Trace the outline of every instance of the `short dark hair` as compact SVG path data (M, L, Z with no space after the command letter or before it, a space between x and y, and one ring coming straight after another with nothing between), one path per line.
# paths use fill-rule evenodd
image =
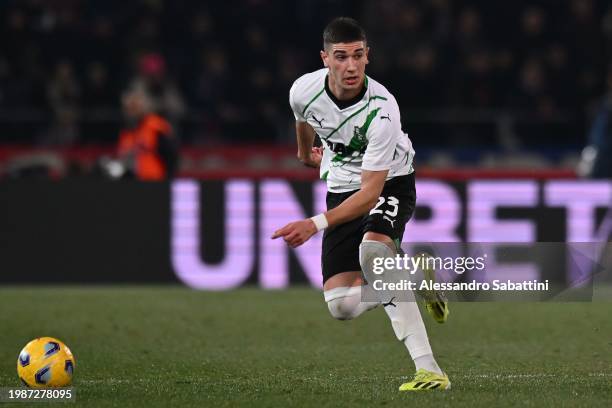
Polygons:
M348 17L337 17L330 22L325 28L323 32L323 45L325 49L329 44L357 42L358 41L362 41L366 42L366 34L364 30L355 19Z

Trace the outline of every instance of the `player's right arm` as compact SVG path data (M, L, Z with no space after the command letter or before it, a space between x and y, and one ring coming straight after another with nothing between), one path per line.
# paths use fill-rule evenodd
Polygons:
M313 128L306 122L296 121L296 131L298 151L297 154L298 159L306 166L315 168L319 168L322 160L322 148L313 147L316 133Z
M296 123L296 128L297 144L298 148L297 157L303 164L309 167L318 168L320 167L323 152L321 148L313 147L316 134L315 130L308 124L304 113L305 109L303 100L301 102L297 99L299 78L292 86L289 92L289 102L295 117Z

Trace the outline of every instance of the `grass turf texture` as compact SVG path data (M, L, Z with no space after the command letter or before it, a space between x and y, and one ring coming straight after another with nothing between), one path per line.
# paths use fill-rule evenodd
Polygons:
M612 322L609 303L452 303L449 323L440 326L425 316L431 342L438 360L452 380L451 392L399 393L396 388L415 371L406 350L395 338L384 311L380 307L348 323L332 320L320 293L303 287L274 293L249 288L224 293L199 292L177 287L14 288L0 288L0 387L20 386L16 373L16 360L21 347L33 338L44 335L58 337L70 346L76 357L75 382L78 406L318 406L486 406L610 406L612 399Z

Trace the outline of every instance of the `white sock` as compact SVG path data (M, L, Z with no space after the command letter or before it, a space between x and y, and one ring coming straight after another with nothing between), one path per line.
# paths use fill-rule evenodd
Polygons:
M381 303L384 305L384 309L391 321L394 330L398 339L404 343L408 351L415 363L418 358L429 355L433 355L424 324L420 311L412 293L409 294L410 298L397 301L386 299L381 299ZM375 292L384 297L385 292Z
M427 354L414 359L415 367L416 365L416 370L423 369L443 375L443 373L433 356L433 354Z

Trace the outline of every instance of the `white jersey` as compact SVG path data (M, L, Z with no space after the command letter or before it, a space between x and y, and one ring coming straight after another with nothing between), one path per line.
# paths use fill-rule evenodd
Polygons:
M327 181L328 190L332 192L345 192L361 189L361 170L379 171L389 170L387 179L412 173L414 152L411 142L407 134L402 131L399 108L393 95L382 85L369 77L365 79L365 93L359 101L342 109L334 102L333 97L326 88L328 69L324 68L304 75L296 80L290 90L289 100L296 120L310 124L323 142L324 153L320 171L321 178Z

